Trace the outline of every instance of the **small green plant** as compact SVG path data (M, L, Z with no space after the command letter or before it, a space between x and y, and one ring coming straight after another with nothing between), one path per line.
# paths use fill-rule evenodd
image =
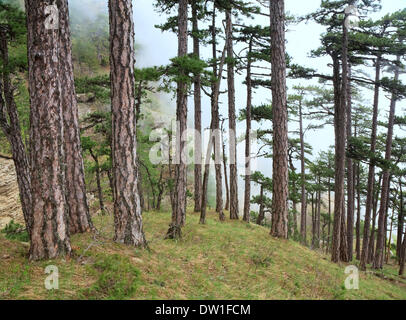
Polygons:
M23 242L27 242L29 241L29 237L25 227L19 224L14 222L14 220L12 220L2 231L1 229L1 233L4 233L6 238L9 240L14 240Z
M95 263L91 267L91 273L98 275L97 281L89 288L84 290L83 294L86 298L97 299L105 299L110 300L115 299L119 300L131 298L135 294L140 281L139 277L140 273L139 270L132 265L128 257L123 257L117 254L109 256L102 254L97 255Z
M257 254L255 254L251 256L251 260L257 268L258 267L269 267L272 262L272 260L271 255L262 255L255 253Z

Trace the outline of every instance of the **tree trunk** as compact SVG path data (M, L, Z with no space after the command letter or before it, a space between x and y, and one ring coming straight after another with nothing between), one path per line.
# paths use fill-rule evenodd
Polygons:
M400 252L401 250L400 260L400 264L399 275L403 275L404 274L404 270L406 257L406 236L403 237L403 242Z
M101 175L100 167L99 163L98 158L94 153L92 149L90 147L89 151L91 156L95 162L96 166L96 170L95 175L96 173L96 179L98 194L99 201L101 213L104 214L105 214L105 208L103 198L103 194L101 184L101 179L100 175Z
M383 262L385 239L386 232L385 223L386 213L389 199L388 199L390 183L390 173L388 169L384 168L382 182L381 197L379 213L378 230L377 241L377 245L374 262L372 267L375 269L383 269ZM385 160L390 163L391 158L392 146L393 134L393 130L395 115L396 103L399 97L394 93L392 93L389 115L388 128L386 143ZM397 64L395 68L395 72L394 81L396 82L399 80L400 68ZM397 62L400 63L401 58L398 54L397 58Z
M162 181L163 179L163 167L161 167L160 175L158 183L158 190L157 203L156 207L157 211L160 211L161 209L161 204L164 192L164 185Z
M347 243L347 238L346 219L345 206L345 202L342 203L343 209L342 207L341 226L341 230L340 249L340 260L344 262L349 262L348 252Z
M348 257L348 261L352 261L353 257L354 219L354 179L353 160L349 157L347 157L347 243ZM351 128L352 130L352 94L351 83L348 79L347 96L347 111L346 109L347 117L347 149L350 143L349 141L352 136ZM351 66L349 63L348 68L348 78L351 79Z
M380 188L382 178L382 174L379 175L379 180L377 184L374 188L374 201L372 209L372 227L370 233L369 247L368 248L367 263L371 263L373 260L374 255L375 251L375 230L377 213L378 207L377 209L378 204Z
M360 237L361 217L361 199L360 172L360 165L358 162L356 171L357 179L357 209L356 230L356 259L360 261L361 253L361 241Z
M138 182L137 180L139 194L141 210L143 212L145 209L145 205L144 194L142 184L142 178L141 169L139 169L138 172ZM139 159L138 161L137 159L138 168L140 167L139 164ZM136 158L138 159L138 157Z
M113 195L114 186L113 179L112 169L108 169L110 170L107 170L107 174L109 181L109 185Z
M0 48L3 66L2 82L0 78L0 126L10 144L12 152L12 157L15 167L20 196L21 205L27 232L30 235L32 227L32 207L31 184L30 168L28 158L22 138L20 124L17 109L14 98L9 74L9 63L7 33L1 31L0 36ZM5 102L3 99L3 90L4 92ZM9 120L7 120L7 114Z
M234 58L232 32L232 20L230 11L226 11L226 35L227 57L228 58L227 69L228 102L229 126L229 156L230 178L230 219L238 219L239 206L238 201L238 188L237 163L236 148L237 144L236 129L236 121L235 98L234 69L234 62L231 60Z
M396 246L397 250L396 249L396 254L398 261L400 261L402 242L403 230L404 222L403 205L404 197L403 199L402 181L400 176L399 181L400 197L400 201L398 217L397 236L397 242Z
M392 214L391 218L390 231L388 243L387 250L386 260L386 264L388 264L391 256L391 247L392 233L393 227L394 213L394 209L392 209Z
M207 199L208 197L208 184L210 168L210 161L212 152L212 148L213 142L212 143L212 138L210 135L209 140L205 161L205 168L203 177L202 196L202 201L200 219L199 223L201 224L205 224L206 222Z
M316 244L316 248L320 248L320 229L321 211L321 192L319 189L317 197L317 214L316 219L317 217L316 223L316 227L317 233L316 237L317 241ZM318 184L321 185L321 179L319 175L319 177Z
M141 113L142 95L142 81L139 81L139 83L137 87L136 98L136 103L135 107L136 113L136 131L138 128L138 126ZM144 194L142 184L142 175L140 167L140 161L138 153L137 156L137 165L139 169L138 172L138 182L137 180L140 203L142 213L145 209L145 205Z
M272 222L271 235L282 238L287 238L288 234L288 179L288 128L287 105L286 80L285 30L285 15L284 0L275 0L270 2L271 51L272 77L273 136L273 191L272 214Z
M184 155L186 143L183 138L183 133L185 133L187 128L187 83L179 80L177 91L177 104L176 117L178 125L177 127L176 144L176 152L175 179L174 208L172 223L167 233L167 238L177 239L181 237L181 227L185 224L186 218L186 195L187 173L187 166L185 162ZM188 39L188 0L180 0L178 7L178 57L182 57L187 55Z
M194 124L195 128L194 147L194 157L195 161L194 168L194 212L201 212L202 192L202 149L201 120L201 74L196 74L194 80ZM200 59L200 47L199 38L197 34L199 30L198 23L198 16L197 0L192 1L192 22L193 52L195 58Z
M265 186L261 185L260 190L260 198L261 204L260 202L259 213L256 222L256 224L261 225L263 220L264 220L265 216L264 207L264 187Z
M250 139L251 127L251 119L252 97L252 86L251 71L251 67L252 37L249 42L248 52L247 59L247 74L246 78L247 94L246 119L246 124L245 147L245 183L244 204L243 221L250 223L250 211L251 189L251 143Z
M214 139L214 163L215 167L216 187L216 211L219 215L219 218L222 222L225 218L223 211L223 203L222 184L221 161L220 130L219 107L218 101L219 97L219 88L217 92L217 83L213 81L212 86L212 113L213 127L212 127ZM217 76L217 60L216 27L216 8L214 3L213 9L212 22L212 43L213 65L213 73ZM219 77L216 81L220 81Z
M299 122L300 144L300 151L301 173L301 224L300 222L301 228L301 232L300 230L302 244L307 245L306 235L307 231L307 220L307 215L306 190L305 163L304 140L303 119L302 104L300 100L299 107Z
M345 153L347 137L347 116L348 94L348 29L343 22L342 62L342 73L339 103L336 105L334 118L335 130L335 192L334 215L334 226L333 239L332 260L333 262L348 261L348 254L345 252L347 247L345 215L345 194L344 190L345 184L345 169L346 157Z
M334 83L335 111L334 119L335 135L335 186L334 190L335 194L334 199L334 217L332 241L332 247L331 249L333 262L340 262L340 248L342 232L341 225L341 221L343 213L344 203L344 188L345 166L345 153L346 131L346 98L342 103L342 95L346 96L346 90L342 90L340 84L340 70L338 57L337 53L333 53L334 77L333 81ZM343 75L347 74L343 70ZM342 77L347 79L346 75Z
M329 217L328 224L328 229L327 244L327 248L326 253L330 252L329 251L330 246L331 230L331 184L330 179L329 177L328 184L328 213Z
M69 22L68 0L58 0L60 33L60 50L59 57L60 61L61 101L63 110L64 130L64 134L66 174L66 198L69 216L69 230L70 234L81 233L89 231L93 228L87 201L84 168L80 136L79 118L74 81L72 57L71 38Z
M46 2L30 0L25 1L27 16L27 37L30 99L31 110L30 115L30 136L32 215L32 229L30 238L31 243L29 256L31 260L50 259L71 254L71 248L68 229L68 214L65 195L65 169L63 109L61 100L60 49L60 31L56 29L48 29L44 27Z
M368 258L369 238L370 225L372 204L373 204L373 191L374 187L375 165L374 161L372 159L369 165L367 186L366 195L367 193L364 223L364 229L362 249L361 253L360 268L362 270L366 270L366 266ZM380 80L381 66L381 58L379 55L376 61L375 72L375 86L374 95L373 110L372 125L371 140L370 153L375 154L377 134L378 107L379 103Z
M136 139L135 89L134 74L135 53L134 48L134 30L132 4L130 0L109 1L110 35L110 67L111 89L112 127L112 154L114 181L114 213L115 235L114 240L120 243L142 247L146 246L146 241L144 236L138 187L138 177Z
M315 206L314 193L312 193L311 196L311 208L312 226L312 239L311 248L313 249L315 248L316 240L316 221ZM317 195L316 193L316 197L317 199Z
M212 151L212 147L215 148L216 144L220 146L219 134L219 130L215 130L215 124L216 118L218 114L218 101L219 97L221 80L224 67L226 47L226 45L223 50L219 69L216 75L218 80L214 83L212 83L211 110L212 117L210 127L210 134L207 151L205 162L205 170L203 178L202 197L202 205L201 212L200 223L204 224L206 215L207 203L208 184L210 164L210 160ZM219 216L220 221L226 220L223 212L221 209ZM213 66L213 70L217 72L217 67ZM217 185L217 191L222 188ZM213 48L213 56L215 56L215 51ZM215 39L215 34L212 34L213 39ZM213 14L213 16L213 22L215 19ZM217 108L217 114L215 109ZM215 204L218 204L217 200ZM216 156L215 159L216 162Z
M296 239L298 235L297 234L298 231L297 226L297 202L296 197L292 197L292 210L290 218L291 225L290 234L294 239ZM296 174L296 169L293 162L293 158L289 152L288 157L289 167L292 173ZM297 188L295 180L294 181L293 179L291 188L292 188L294 194L297 194L298 191Z
M225 144L224 137L224 119L222 120L221 129L221 136L222 146L223 162L224 176L226 192L226 199L225 210L229 210L230 206L230 196L228 179L227 168L226 146Z

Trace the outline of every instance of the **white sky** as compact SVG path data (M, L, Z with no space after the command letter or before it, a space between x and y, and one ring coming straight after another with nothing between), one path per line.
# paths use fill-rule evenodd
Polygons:
M141 45L137 63L138 67L166 64L177 54L177 37L170 32L163 33L153 26L164 22L166 18L153 10L152 0L137 0L134 5L134 15L136 42ZM308 67L312 67L323 73L332 72L327 64L332 62L327 58L312 59L308 56L310 51L320 46L320 34L324 32L324 28L312 22L296 25L291 25L287 34L287 51L293 58L294 63ZM307 133L306 139L313 147L315 156L322 150L327 150L334 142L334 132L332 126L324 129ZM313 12L319 8L321 0L286 0L286 11L296 16ZM406 0L382 0L382 11L370 16L376 18L388 13L405 8ZM236 76L236 106L237 110L244 108L246 101L246 89L243 76ZM254 92L254 105L268 102L272 96L269 90L261 89ZM208 128L210 120L210 102L206 97L203 101L203 126ZM271 177L271 160L258 160L258 169ZM227 118L227 98L225 94L221 99L220 113ZM254 25L258 24L265 25L270 24L267 17L260 17L249 23ZM287 85L291 87L296 84L309 85L309 80L290 80ZM189 119L193 122L193 99L189 99ZM372 92L367 92L364 97L366 104L371 104ZM241 157L244 153L244 144L238 144L238 152ZM210 48L204 48L201 53L207 58L210 54ZM387 107L386 99L381 99L381 109ZM242 133L245 129L245 123L239 123L238 126ZM295 129L295 124L290 124L289 130ZM221 21L225 17L219 16L218 20ZM221 84L225 88L226 80ZM381 110L381 116L386 113ZM243 187L240 182L240 192ZM193 48L190 42L189 49ZM221 42L218 49L222 48ZM316 84L317 80L311 81ZM400 105L398 111L402 110Z
M152 4L156 1L146 0L137 0L133 2L134 7L135 39L139 47L136 64L138 68L157 65L166 65L172 57L177 55L177 36L170 32L163 33L153 26L166 21L167 17L155 11ZM331 62L328 57L315 59L309 58L310 51L320 46L320 36L324 28L312 22L296 25L290 25L287 34L287 52L293 58L293 62L307 67L316 68L319 72L328 74L332 71L328 66ZM313 148L313 156L317 156L318 152L327 148L334 143L334 132L331 126L320 130L307 132L305 139ZM286 0L286 9L289 14L300 16L313 12L319 8L321 0ZM71 0L71 4L86 11L90 16L100 9L107 10L107 0ZM406 7L406 0L382 0L382 10L378 13L371 14L371 18L378 18L386 14L402 9ZM236 75L236 110L245 109L246 99L246 88L244 84L244 76ZM254 93L252 102L256 105L269 102L271 98L271 91L264 89L258 89ZM203 127L207 128L210 123L210 100L203 95L202 113ZM266 176L271 176L272 160L268 159L260 159L257 163L257 167L252 169L262 171ZM175 101L167 96L162 102L165 110L169 110L174 116L175 112ZM317 84L317 79L311 80L288 80L288 88L300 84L304 85ZM254 25L268 25L269 21L267 17L260 16L254 20L246 21L246 23ZM227 118L227 96L225 93L220 100L220 113ZM380 117L385 116L390 102L382 96L380 106ZM189 125L193 127L193 99L192 96L189 100ZM372 105L372 91L366 91L363 97L365 105ZM238 147L238 159L244 159L244 146L242 142ZM202 57L207 58L211 56L211 48L202 48ZM245 132L245 122L237 124L239 135ZM397 111L398 116L404 112L404 102L398 104ZM220 27L224 17L222 13L217 19ZM243 182L240 178L239 189L241 195L243 191ZM289 130L296 130L296 124L289 123ZM222 81L222 90L226 89L226 81ZM221 50L223 45L219 39L220 43L217 49ZM259 191L253 186L252 194ZM192 51L192 44L190 40L189 50ZM362 71L373 72L370 68ZM259 128L253 123L253 129ZM239 51L237 46L234 51Z

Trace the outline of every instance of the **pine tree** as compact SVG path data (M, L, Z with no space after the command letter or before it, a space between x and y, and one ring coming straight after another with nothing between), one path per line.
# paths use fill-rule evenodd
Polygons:
M384 244L386 231L385 225L386 209L389 201L388 197L390 181L390 174L389 170L385 169L384 170L382 181L381 197L379 213L378 233L377 240L377 245L375 257L373 264L373 269L382 269L383 265ZM390 162L391 158L392 148L393 132L395 113L396 104L399 97L399 93L394 90L392 92L392 96L390 106L387 137L386 143L385 160ZM397 84L399 80L400 71L401 57L398 53L394 73L394 82Z
M45 15L47 3L29 0L25 0L27 14L29 86L31 110L30 147L31 188L32 196L32 225L30 253L30 260L48 259L71 254L71 248L68 227L68 213L65 194L66 193L64 135L63 110L61 92L60 42L61 42L59 29L44 28Z
M109 1L110 35L110 61L112 120L112 156L114 180L114 207L115 241L130 245L144 247L146 243L143 228L137 179L138 179L136 136L135 89L134 66L135 62L134 51L134 30L132 4L130 0Z
M184 157L185 146L186 144L183 138L183 134L186 130L187 126L187 84L184 80L180 79L178 81L177 94L177 101L176 118L177 122L176 147L175 183L175 188L172 218L172 222L167 233L167 237L174 239L181 237L181 227L184 226L186 219L186 197L187 169ZM178 7L178 59L186 56L188 52L188 2L187 0L180 0Z
M288 222L288 164L287 153L288 149L287 108L286 83L286 67L285 44L285 15L284 0L270 1L271 50L272 78L273 141L273 193L272 214L273 218L272 223L271 234L276 237L287 238L288 234L287 226Z
M57 0L57 4L59 11L60 39L60 54L59 59L64 62L60 64L61 97L62 101L64 125L64 135L66 174L66 193L69 216L69 230L70 234L81 233L89 231L93 228L88 206L87 201L81 143L80 138L78 109L73 74L73 69L70 28L69 25L69 12L67 0Z

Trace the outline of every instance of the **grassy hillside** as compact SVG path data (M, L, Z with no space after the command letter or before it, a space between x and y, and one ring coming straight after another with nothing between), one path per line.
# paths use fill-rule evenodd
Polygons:
M292 241L277 240L270 237L266 228L237 221L218 222L214 214L209 215L208 224L203 226L198 224L198 215L188 214L183 240L177 242L163 239L171 215L167 213L148 212L144 214L146 236L150 243L150 250L137 250L111 242L113 221L110 216L94 218L99 234L95 236L90 234L73 236L72 241L75 254L72 259L38 263L26 262L28 244L14 240L7 240L4 234L0 234L0 299L270 299L406 299L406 279L396 276L396 268L388 266L382 274L361 273L359 290L347 290L343 287L346 276L344 272L345 265L337 265L330 262L329 257L303 247ZM44 287L45 267L51 264L59 267L59 290L47 291Z

